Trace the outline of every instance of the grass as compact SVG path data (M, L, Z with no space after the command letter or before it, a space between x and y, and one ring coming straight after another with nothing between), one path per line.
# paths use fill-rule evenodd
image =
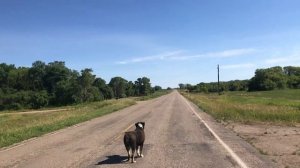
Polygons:
M47 133L76 124L82 122L110 113L134 104L137 103L132 99L122 99L118 100L110 100L98 102L83 104L75 106L71 109L66 111L53 112L45 113L21 114L6 114L0 115L0 147L5 147L24 140L34 137L40 136Z
M300 89L295 89L291 90L277 90L273 91L253 92L226 92L222 95L214 94L205 94L187 93L181 92L182 94L201 108L201 109L210 114L218 120L221 121L234 121L246 123L253 122L265 122L285 124L293 125L300 122Z

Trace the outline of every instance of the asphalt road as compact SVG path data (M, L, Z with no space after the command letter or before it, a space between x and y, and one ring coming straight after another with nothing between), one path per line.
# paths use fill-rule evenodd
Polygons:
M223 128L221 124L217 123L207 114L202 112L191 103L186 101L177 91L175 91L167 95L151 100L142 102L135 105L111 114L71 127L37 138L23 142L15 146L0 150L0 167L26 167L30 168L51 167L140 167L146 168L165 167L188 167L206 168L256 167L274 167L274 165L250 145L228 130ZM134 164L123 162L126 159L127 155L123 142L123 133L127 130L134 130L133 124L138 121L144 121L146 138L144 148L144 158L137 158Z

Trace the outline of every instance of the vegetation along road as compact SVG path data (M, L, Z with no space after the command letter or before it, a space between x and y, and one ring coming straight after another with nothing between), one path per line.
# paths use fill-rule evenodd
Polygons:
M158 98L142 102L119 111L83 123L75 126L71 127L24 142L12 147L5 148L0 151L0 167L110 167L218 167L222 168L227 167L273 167L272 162L259 153L256 149L232 132L226 129L206 114L202 112L177 92L178 91L174 91L169 94L162 96ZM146 139L144 149L144 158L137 158L137 163L132 164L122 161L126 159L127 154L122 141L123 133L128 130L133 130L133 124L138 121L145 121L145 127Z
M227 128L232 130L239 136L259 150L261 154L266 156L276 164L276 167L285 168L298 168L300 164L300 107L300 89L285 89L283 90L264 91L254 92L237 91L233 92L225 92L221 95L214 93L189 93L182 91L181 93L187 98L193 102L204 111L212 116Z

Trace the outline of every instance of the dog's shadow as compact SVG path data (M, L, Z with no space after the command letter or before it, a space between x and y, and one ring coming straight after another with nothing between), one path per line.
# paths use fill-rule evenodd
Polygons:
M120 164L126 162L128 157L126 156L114 155L110 155L112 156L105 156L107 157L106 160L101 161L96 164L97 165L112 164Z

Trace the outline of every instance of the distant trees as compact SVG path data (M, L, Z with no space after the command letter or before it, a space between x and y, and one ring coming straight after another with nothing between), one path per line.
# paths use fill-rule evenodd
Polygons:
M17 67L3 63L0 64L0 110L9 109L34 108L39 108L47 106L58 106L85 102L98 101L114 98L122 98L130 96L141 96L150 94L155 91L160 90L160 86L151 87L150 79L146 77L138 78L135 82L129 81L129 82L121 77L113 77L107 85L106 81L92 74L92 69L85 68L79 72L70 69L66 67L64 62L58 61L51 62L47 64L41 61L37 61L32 64L32 67Z
M33 63L31 68L28 69L28 78L30 82L31 90L41 90L45 87L44 86L43 80L46 74L46 64L44 62L40 61L37 61Z
M265 69L257 69L255 73L255 76L252 78L251 79L249 83L249 91L262 90L266 90L283 89L286 87L287 81L287 76L285 75L283 70L282 67L276 66L278 67L274 67Z
M126 97L126 91L125 93L127 85L127 80L126 80L121 77L114 77L114 79L113 77L109 83L109 86L112 88L115 98L122 98Z
M150 79L146 77L142 77L144 78L138 78L136 82L135 80L136 91L136 95L142 96L144 95L148 95L151 91L151 86Z
M180 83L179 86L180 89L186 89L186 85L182 83Z
M295 67L291 66L283 67L284 68L277 66L273 67L265 69L257 69L255 73L255 76L250 80L249 85L249 91L264 90L285 89L283 88L299 89L300 87L300 67Z
M300 67L296 67L290 66L284 67L276 66L271 68L261 69L257 69L255 72L255 76L249 80L236 80L225 82L220 82L220 90L223 91L264 91L269 90L289 88L294 89L300 89ZM203 83L203 82L196 85L186 84L179 83L179 88L188 90L190 92L217 92L217 82Z
M94 81L93 86L97 87L98 88L100 92L103 96L104 99L110 99L114 97L114 94L112 88L107 85L105 80L101 78L96 78Z
M287 87L290 88L300 88L300 67L299 67L288 66L283 68L284 73L287 77Z
M128 82L128 81L120 77L115 77L110 80L109 85L112 89L116 98L122 98L128 96L144 96L150 94L152 90L155 90L155 88L152 89L151 86L150 79L146 77L138 78L134 83L131 81ZM159 90L160 89L156 87L156 89L157 89Z
M162 88L161 86L154 86L154 91L158 91L163 89Z
M99 88L93 85L95 81L95 75L92 74L92 69L85 69L81 71L81 75L77 78L78 86L77 88L78 90L76 97L76 102L88 102L102 100L105 98L99 89Z

